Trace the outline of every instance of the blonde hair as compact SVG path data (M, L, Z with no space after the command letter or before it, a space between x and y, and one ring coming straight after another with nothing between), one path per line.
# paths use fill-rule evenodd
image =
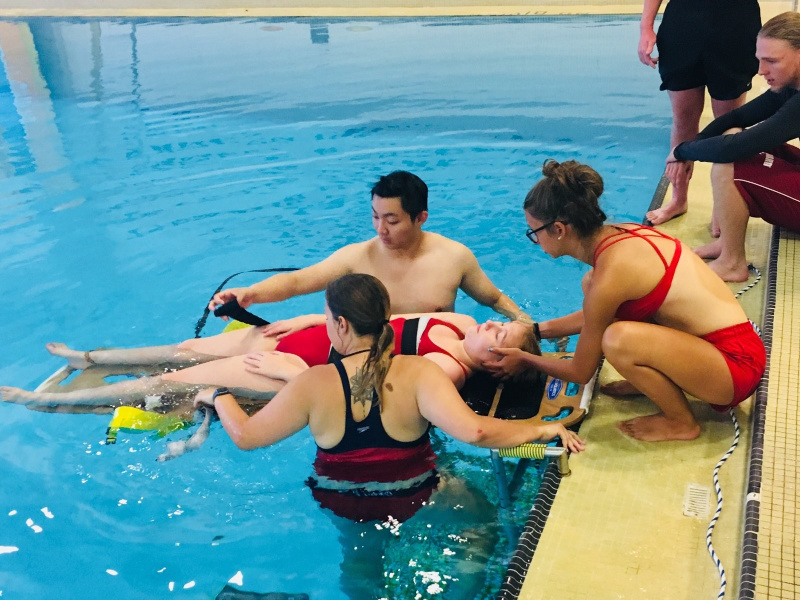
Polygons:
M794 12L784 12L768 20L762 27L758 35L760 37L786 41L795 49L800 49L800 13Z

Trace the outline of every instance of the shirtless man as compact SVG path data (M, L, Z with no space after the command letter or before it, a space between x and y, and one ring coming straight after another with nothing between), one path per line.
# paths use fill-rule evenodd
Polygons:
M390 293L392 311L416 313L452 312L457 291L462 289L477 301L510 318L532 323L516 304L496 288L482 270L472 252L463 245L440 235L422 231L421 227L427 218L427 186L419 177L404 171L396 171L380 178L372 190L373 221L377 236L367 241L346 246L319 263L298 271L273 276L250 287L226 289L215 295L209 305L210 309L236 298L243 308L255 303L275 302L324 289L328 283L347 273L367 273L381 280ZM187 340L179 344L118 351L77 351L58 343L46 345L49 353L66 358L72 368L82 369L94 364L136 365L149 364L183 365L189 368L149 379L141 378L70 395L48 396L46 402L70 403L96 400L117 403L123 398L139 398L144 394L153 395L195 393L200 381L204 385L222 385L239 390L242 395L258 398L270 396L284 385L286 373L292 374L309 366L296 356L279 352L287 359L274 366L275 343L297 329L305 328L292 318L261 327ZM265 354L272 373L281 372L279 377L246 370L245 354L260 350L259 363ZM45 397L13 388L0 387L1 400L16 402L36 401Z
M373 275L385 285L390 295L392 313L453 312L457 291L461 289L478 302L512 319L530 320L528 316L508 297L495 286L481 268L472 252L462 244L435 233L421 231L427 217L427 186L417 175L404 171L395 171L380 178L372 189L372 219L377 235L370 240L345 246L315 265L293 272L277 274L249 287L225 289L216 294L209 304L211 310L235 298L242 307L246 308L255 303L270 303L323 290L329 282L347 273L363 273Z

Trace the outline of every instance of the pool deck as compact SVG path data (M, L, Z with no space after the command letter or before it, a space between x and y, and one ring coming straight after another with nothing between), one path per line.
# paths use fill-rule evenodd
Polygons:
M565 600L617 598L691 600L716 597L720 586L718 572L706 549L706 528L716 506L712 470L731 445L734 430L730 417L714 413L703 403L692 403L704 429L699 439L691 442L641 443L623 436L614 426L619 420L654 412L654 407L647 399L617 400L598 394L581 432L588 444L587 452L571 457L572 476L563 479L519 597L524 600L544 599ZM735 411L742 430L739 446L721 469L720 484L725 495L724 507L712 541L727 574L727 598L800 599L800 530L797 482L799 452L800 316L794 317L795 294L800 288L800 237L783 233L776 258L772 261L775 284L771 350L763 442L763 468L760 493L760 520L747 526L758 534L757 560L754 566L754 591L740 593L742 548L755 401L748 400ZM0 17L49 16L207 16L211 17L272 16L401 16L579 14L635 14L641 10L641 0L589 5L570 0L489 6L480 1L448 0L430 6L418 0L383 0L379 7L362 0L292 0L222 2L187 0L0 0ZM690 212L662 227L692 246L707 242L711 203L708 165L698 163L690 186ZM762 281L742 296L741 301L752 321L763 323L772 227L753 219L748 230L748 257L764 274ZM793 8L790 1L761 1L763 19ZM704 517L684 516L684 501L691 489L691 506ZM600 383L617 378L608 364L601 370ZM765 89L758 77L751 97ZM739 291L743 284L731 284L732 291Z
M585 0L550 0L512 4L487 4L485 0L438 0L434 3L423 0L383 0L379 3L365 0L173 0L54 0L0 0L0 17L31 16L142 16L275 17L295 16L299 17L420 16L505 15L578 14L635 14L641 10L641 0L620 0L607 4L586 5Z

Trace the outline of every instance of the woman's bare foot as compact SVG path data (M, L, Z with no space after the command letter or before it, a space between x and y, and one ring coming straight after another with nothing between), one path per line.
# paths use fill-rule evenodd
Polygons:
M51 342L46 344L46 348L52 355L61 357L66 359L70 367L77 369L85 369L91 364L91 360L87 360L89 353L71 349L62 343L55 343Z
M666 205L650 211L646 212L646 219L653 225L657 225L662 224L670 220L687 212L687 202L680 203L673 199L673 200Z
M29 392L18 388L6 386L2 386L0 389L0 398L2 401L21 404L28 404L28 403L36 400L36 396L35 392Z
M623 379L605 384L600 386L600 391L605 394L615 396L620 396L641 395L640 391L628 381Z
M714 259L718 258L722 249L720 240L716 240L704 245L694 248L693 250L700 258L707 259Z
M696 422L692 423L677 422L669 419L662 413L640 417L620 422L617 426L623 433L633 438L644 441L693 440L700 435L700 427Z
M745 282L749 277L749 270L746 262L731 264L727 262L722 262L719 258L708 263L708 266L726 282Z

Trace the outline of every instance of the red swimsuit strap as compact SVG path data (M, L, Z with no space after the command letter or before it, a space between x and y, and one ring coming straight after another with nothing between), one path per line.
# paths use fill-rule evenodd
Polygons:
M677 240L651 227L630 223L634 227L630 229L617 226L614 226L618 231L603 238L597 246L594 253L593 262L595 265L599 255L608 248L621 241L634 238L646 240L660 258L666 270L669 268L669 264L660 250L650 238L657 237L664 239L668 239L677 242ZM638 233L643 230L644 234Z
M442 348L430 339L430 330L437 325L442 325L452 330L457 335L459 340L464 340L465 334L457 326L449 322L432 317L430 317L420 338L418 349L418 355L423 356L429 353L440 353L446 355L456 362L463 372L466 378L470 375L465 365L448 351Z

